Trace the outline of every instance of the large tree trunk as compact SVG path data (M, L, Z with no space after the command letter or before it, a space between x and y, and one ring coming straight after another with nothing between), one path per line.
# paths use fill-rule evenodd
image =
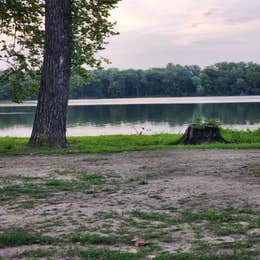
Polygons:
M71 48L71 39L72 35L71 30L71 0L45 0L45 36L44 57L41 82L35 119L29 145L45 145L57 148L64 148L68 146L66 138L66 118L68 103L68 96L70 72Z

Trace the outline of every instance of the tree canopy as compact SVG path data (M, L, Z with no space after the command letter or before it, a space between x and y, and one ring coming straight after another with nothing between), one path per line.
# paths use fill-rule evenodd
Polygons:
M45 1L41 0L1 0L0 9L0 30L1 34L0 41L0 59L8 64L8 69L2 72L0 76L1 80L0 84L5 86L7 81L12 90L12 97L14 101L18 101L24 98L31 93L38 93L39 82L41 74L41 69L43 62L44 41L45 33L44 20L45 22ZM104 49L107 37L118 34L114 30L115 23L109 19L110 12L120 0L71 0L72 42L71 67L71 81L73 85L82 84L83 82L79 81L79 77L85 79L85 83L88 78L88 72L81 66L86 65L93 68L101 68L103 63L109 61L95 54Z
M66 137L66 124L70 79L75 83L83 83L81 79L87 79L87 71L82 66L87 65L93 68L100 68L104 60L96 55L99 51L103 49L108 36L115 35L114 28L115 23L111 22L109 18L111 9L115 7L119 0L6 0L2 0L0 7L1 33L0 58L5 60L9 64L9 68L0 75L3 82L11 86L14 102L22 99L29 93L34 91L38 95L38 100L32 132L29 142L30 146L45 145L57 148L65 148L69 146Z

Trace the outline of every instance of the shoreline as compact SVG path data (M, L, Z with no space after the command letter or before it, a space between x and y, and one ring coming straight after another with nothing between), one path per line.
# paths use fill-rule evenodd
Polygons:
M152 105L159 104L157 105L167 104L213 104L236 103L260 103L260 95L255 96L228 96L206 97L167 97L145 98L127 98L105 99L73 99L69 100L69 106L91 106L114 105ZM15 103L7 101L8 102L2 101L4 102L0 102L0 107L34 107L37 105L37 101L25 101L22 103Z

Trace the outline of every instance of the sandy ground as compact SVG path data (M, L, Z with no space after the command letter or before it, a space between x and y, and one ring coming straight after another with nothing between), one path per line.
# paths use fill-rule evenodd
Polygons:
M101 175L105 182L100 189L93 188L93 192L84 193L80 192L62 192L52 194L48 197L34 201L34 207L30 209L24 209L18 206L30 199L25 196L20 196L9 202L0 204L0 231L16 228L30 228L49 235L66 234L72 232L78 227L85 223L89 228L96 228L105 224L98 218L99 212L115 212L121 216L137 209L144 211L162 212L163 208L171 206L179 210L198 210L208 208L225 207L231 204L239 208L246 204L250 205L255 212L260 212L260 177L254 175L254 170L260 166L260 150L179 150L169 150L134 152L127 152L112 154L65 156L28 156L0 158L0 175L1 181L0 186L4 187L8 178L10 179L9 184L19 183L15 176L39 177L39 179L47 179L58 174L59 178L69 179L76 172L86 172L93 174ZM183 251L189 251L190 247L188 241L192 235L190 231L180 233L180 242L173 244L162 244L163 249L170 252ZM24 247L0 248L0 255L7 257L18 253L29 248ZM53 222L53 220L61 220L64 224L47 231L42 226L47 223ZM111 230L117 231L120 220L115 218L111 222ZM206 235L208 240L212 239Z

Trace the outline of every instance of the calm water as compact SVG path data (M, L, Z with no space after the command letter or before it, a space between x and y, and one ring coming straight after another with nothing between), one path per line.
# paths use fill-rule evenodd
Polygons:
M69 107L68 118L68 135L74 136L93 135L122 134L133 134L142 132L147 134L164 133L176 133L183 132L192 119L198 115L207 118L215 118L220 120L225 127L237 129L255 129L260 127L260 103L229 103L207 104L148 104L130 105L126 103L125 105L84 105L79 104ZM29 136L34 117L35 107L17 106L5 106L1 103L0 110L0 136Z

